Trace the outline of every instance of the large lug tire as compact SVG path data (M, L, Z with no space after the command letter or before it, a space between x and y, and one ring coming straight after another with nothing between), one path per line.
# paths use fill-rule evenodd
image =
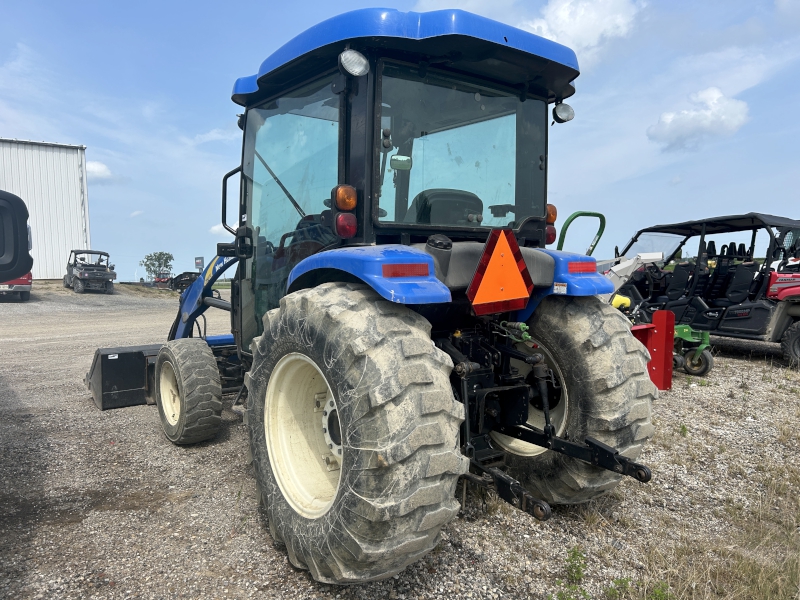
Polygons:
M455 517L460 507L453 495L458 477L468 470L468 460L459 451L459 429L464 417L464 407L454 399L449 380L453 361L431 343L429 322L406 307L383 300L368 287L360 284L329 283L282 297L280 307L264 315L264 334L252 344L253 366L247 376L248 396L247 421L260 502L266 511L272 538L285 546L292 565L309 570L315 580L336 585L384 579L395 574L434 548L439 541L441 527Z
M85 287L84 282L80 279L74 276L73 281L73 289L75 293L81 294L85 292Z
M695 357L696 349L689 349L684 352L684 363L683 368L686 373L690 375L699 377L705 375L713 368L714 362L713 356L708 349L703 350L699 356Z
M784 358L792 365L796 366L800 365L800 321L797 321L786 329L781 339L781 347Z
M114 286L113 282L109 281L107 281L105 287L105 294L112 295L114 294Z
M210 348L204 340L190 338L170 341L161 348L157 357L155 370L156 400L164 434L174 444L194 444L214 437L220 429L222 408L220 376L216 361Z
M62 283L64 288L69 288L70 286L69 282L68 281L68 277L66 274L63 278Z
M651 421L651 403L658 394L647 373L648 352L631 334L629 321L617 310L594 297L578 297L566 298L551 296L543 300L528 322L531 335L538 348L525 344L518 347L541 354L561 385L560 392L550 394L559 399L550 412L557 435L579 443L589 436L617 449L626 457L636 459L654 430ZM616 486L623 476L573 458L497 434L492 434L495 444L506 450L509 473L520 481L533 495L553 504L577 504L596 498ZM531 404L528 423L541 428L544 422L544 413ZM513 361L523 374L526 367L521 361Z
M21 302L26 302L30 300L30 296L31 292L29 291L21 291L23 292L19 292L19 298Z

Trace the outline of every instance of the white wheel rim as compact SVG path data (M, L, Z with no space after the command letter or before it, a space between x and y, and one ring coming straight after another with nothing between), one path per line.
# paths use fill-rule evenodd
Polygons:
M564 383L564 377L558 365L549 351L536 340L532 340L523 344L517 344L516 348L530 354L538 353L544 355L544 361L554 373L562 385L561 399L557 406L549 411L551 422L555 429L556 435L561 436L566 428L568 412L568 391ZM494 442L504 450L515 455L527 457L536 456L545 453L547 449L492 431L490 435ZM527 424L543 430L545 425L544 412L529 405ZM511 359L511 365L519 370L520 375L525 376L532 370L531 366L519 360Z
M298 514L309 519L319 518L329 510L335 500L340 484L342 452L340 428L336 403L327 380L314 362L308 357L299 353L290 353L279 360L270 377L266 393L264 425L267 449L273 473L284 498Z
M159 381L159 390L162 408L165 418L170 425L175 426L178 422L181 410L180 395L177 380L173 366L169 361L163 361Z

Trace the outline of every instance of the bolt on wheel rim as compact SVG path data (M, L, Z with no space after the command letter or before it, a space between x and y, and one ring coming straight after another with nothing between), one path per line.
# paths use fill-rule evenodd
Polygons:
M527 342L514 346L518 349L529 354L543 354L544 362L553 372L556 378L561 384L561 398L557 405L549 410L551 422L555 429L556 435L562 436L566 428L569 408L568 393L563 374L550 351L537 340L533 339ZM547 451L548 449L492 431L490 435L493 441L504 450L515 455L527 457L537 456ZM543 431L545 425L544 412L535 408L533 405L529 405L527 424L537 428ZM511 359L511 365L519 370L520 375L525 376L532 370L531 366L516 359Z
M311 358L299 353L290 353L280 359L271 374L266 393L264 423L267 450L273 474L284 497L297 513L309 519L319 518L329 510L335 499L339 488L343 455L341 429L336 402L326 378Z
M173 366L170 362L166 361L162 364L159 385L162 409L165 417L168 423L173 426L177 424L180 417L180 409L181 409L179 388Z

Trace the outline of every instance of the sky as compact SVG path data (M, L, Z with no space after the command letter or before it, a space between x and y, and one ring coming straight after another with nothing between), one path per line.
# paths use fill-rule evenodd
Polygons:
M571 104L576 119L550 129L548 200L557 206L561 223L574 210L604 212L609 223L595 255L607 258L638 229L655 224L754 211L800 218L800 118L800 0L460 0L383 0L382 7L422 11L457 7L502 21L572 47L582 69ZM0 137L86 145L92 248L109 251L122 281L145 275L138 263L147 252L170 251L175 257L174 272L194 269L194 256L213 257L217 241L230 241L220 226L221 177L241 162L241 133L235 119L241 108L229 100L235 78L255 73L263 60L291 38L327 17L375 4L361 1L282 3L241 1L235 5L203 1L78 2L28 0L2 3L0 23ZM579 221L568 233L566 249L584 252L592 236L592 223Z

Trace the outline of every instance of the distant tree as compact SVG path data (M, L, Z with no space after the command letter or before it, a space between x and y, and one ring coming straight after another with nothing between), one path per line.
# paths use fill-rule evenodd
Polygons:
M149 279L154 280L161 272L171 272L172 266L174 259L173 254L166 252L154 252L145 256L139 265L144 267L147 273Z

